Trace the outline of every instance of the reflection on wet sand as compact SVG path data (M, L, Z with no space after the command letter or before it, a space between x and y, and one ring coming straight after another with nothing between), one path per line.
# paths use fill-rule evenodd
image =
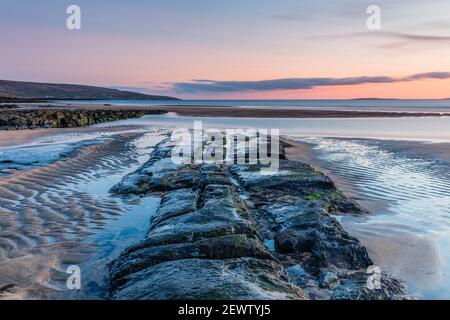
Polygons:
M105 140L100 144L89 145L78 150L74 156L50 164L27 170L19 171L0 178L0 298L53 298L63 294L67 277L64 266L83 263L99 249L89 241L85 241L100 232L111 219L117 219L132 207L141 205L142 201L131 204L125 204L122 200L108 195L108 189L124 175L138 166L148 152L148 148L161 138L156 132L146 134L138 133L124 133Z
M450 238L450 180L449 143L432 144L410 141L389 141L361 139L321 138L294 138L297 151L292 150L288 156L306 161L325 172L338 184L339 188L370 210L372 214L363 218L359 217L340 217L340 221L350 233L358 238L367 248L374 261L384 270L398 277L408 284L409 293L417 298L438 299L449 295L448 286L450 282L448 248L446 244Z
M410 230L405 230L404 226L394 224L394 223L373 222L366 224L353 221L349 221L345 224L361 242L368 248L369 253L375 262L384 270L388 270L393 275L403 279L409 286L409 291L415 293L432 290L439 286L443 280L443 267L444 261L442 261L438 245L432 237L421 235Z

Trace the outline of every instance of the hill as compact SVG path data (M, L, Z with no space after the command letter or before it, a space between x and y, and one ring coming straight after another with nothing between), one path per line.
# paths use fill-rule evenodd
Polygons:
M117 99L124 100L179 100L176 98L165 96L150 95L128 91L91 86L71 84L61 84L41 83L16 81L0 80L0 100L6 101L23 100L113 100Z

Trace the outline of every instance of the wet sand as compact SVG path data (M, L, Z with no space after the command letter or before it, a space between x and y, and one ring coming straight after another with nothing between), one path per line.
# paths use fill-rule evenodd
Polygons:
M406 282L409 287L409 293L418 298L441 299L447 296L448 270L445 243L448 238L445 231L449 223L447 210L443 208L439 209L439 204L432 197L441 197L441 202L445 204L445 193L449 186L444 185L437 172L429 173L431 177L437 177L436 182L423 183L419 181L413 182L422 174L427 174L427 166L415 173L412 167L399 172L399 176L388 176L384 184L377 182L381 175L377 177L370 172L363 172L356 166L352 169L352 163L344 164L331 158L325 161L313 148L315 144L287 139L286 142L292 146L286 151L287 159L306 162L329 176L345 194L356 201L372 213L366 217L357 217L349 216L341 217L340 221L347 231L359 239L368 250L371 257L381 269ZM417 160L426 163L438 161L433 167L440 166L444 168L450 164L450 143L425 143L410 141L383 141L382 148L400 157L405 157L404 162L409 165ZM409 184L407 176L415 177ZM394 167L399 165L395 162L389 162ZM358 161L364 162L366 160L360 157ZM399 181L395 185L390 179ZM341 153L336 157L343 157ZM387 156L380 153L380 157ZM348 141L352 139L342 139Z
M52 137L62 135L85 133L94 133L99 132L99 128L93 127L79 127L75 128L63 128L31 129L5 131L0 130L0 148L3 147L19 146L29 144L34 142L48 137ZM135 126L115 126L113 127L104 128L109 132L117 132L143 129L143 127Z
M287 144L288 146L285 151L285 153L286 157L290 160L308 163L308 164L312 163L313 158L313 154L311 151L311 147L306 143L296 141L286 138L281 138L281 141Z
M78 128L44 129L32 129L20 130L20 134L17 130L9 131L0 131L0 147L5 147L22 145L31 143L36 140L61 134L71 133L94 132L98 131L98 129L94 129L87 127L83 128Z
M123 214L124 208L119 199L109 198L99 199L86 191L73 190L73 185L85 181L94 181L102 176L126 172L137 160L129 154L131 150L128 143L140 135L136 133L122 135L103 144L85 147L79 156L37 168L20 172L0 179L0 298L50 298L55 296L61 283L67 276L61 266L86 261L96 248L81 241L105 227L106 222ZM421 286L439 285L440 280L440 270L442 262L433 240L416 234L415 230L392 224L377 225L371 224L362 224L348 219L344 224L350 233L360 239L367 248L377 264L389 271ZM98 132L99 128L86 127L70 129L42 129L0 132L0 147L24 144L56 134L84 132ZM318 165L310 144L286 139L293 146L285 153L289 159L308 163L330 175L340 189L352 197L355 193L350 186L345 184L330 171ZM421 144L414 142L404 142L405 149L423 153L432 152L446 161L450 159L450 143ZM132 127L126 126L100 129L103 130L114 130L118 132ZM101 108L111 108L111 106L97 106ZM10 288L11 283L16 285ZM76 108L81 106L70 106Z
M68 276L65 271L68 265L80 265L89 260L99 249L90 242L86 240L103 230L110 220L117 219L133 206L138 205L141 201L125 204L122 200L108 195L108 190L116 181L109 181L113 176L117 180L134 168L139 165L140 154L135 151L137 147L132 143L143 137L143 133L118 134L114 139L109 139L100 144L90 145L81 149L76 156L28 170L19 171L13 174L0 178L0 299L50 299L59 298L67 293L65 285ZM112 243L104 243L109 253L120 244L120 240ZM104 267L105 261L102 266L97 265L91 270L82 270L88 274L101 273L100 267ZM96 291L97 284L91 288L86 288L86 291ZM98 194L104 188L105 195ZM145 215L151 212L141 210ZM95 292L94 297L99 293Z

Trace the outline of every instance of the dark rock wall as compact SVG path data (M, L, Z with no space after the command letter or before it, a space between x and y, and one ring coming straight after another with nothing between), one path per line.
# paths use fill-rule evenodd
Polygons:
M163 110L46 110L23 110L13 109L5 110L0 110L0 129L8 130L19 129L50 128L59 128L76 127L92 125L97 123L120 120L131 118L137 118L146 115L167 113Z

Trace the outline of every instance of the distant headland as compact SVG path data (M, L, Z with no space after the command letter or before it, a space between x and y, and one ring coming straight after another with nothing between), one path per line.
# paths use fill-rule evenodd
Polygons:
M180 100L176 98L167 96L151 95L140 93L100 87L72 84L58 84L16 81L0 80L0 102L30 102L38 100L46 101L51 100Z

